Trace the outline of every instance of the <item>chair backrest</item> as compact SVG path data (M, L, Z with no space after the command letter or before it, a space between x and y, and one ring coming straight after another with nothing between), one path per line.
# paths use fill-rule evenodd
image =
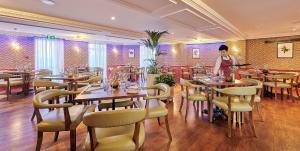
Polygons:
M102 81L102 77L100 76L92 76L94 77L90 77L88 80L82 81L90 84L100 82Z
M169 98L171 94L171 90L169 85L162 83L160 83L153 86L156 86L159 91L160 91L160 96L161 94L162 98ZM164 93L161 93L162 92Z
M0 73L0 79L8 79L13 76L13 75L5 73Z
M244 81L255 84L256 85L250 87L254 87L258 89L264 88L263 87L263 82L255 79L245 78L243 78L239 80Z
M256 88L254 87L248 86L250 87L232 87L221 89L214 89L217 90L219 92L229 96L249 96L256 95Z
M56 89L52 89L50 90L46 90L35 95L34 97L33 104L35 108L44 108L46 104L42 103L44 102L57 97L68 94L69 91L62 90Z
M182 78L180 78L180 85L183 86L189 86L189 81Z
M36 87L51 87L60 86L61 84L62 83L52 82L54 81L42 80L34 80L33 82L33 86Z
M141 109L130 109L126 110L117 110L102 112L94 112L85 114L83 119L83 123L87 126L101 128L114 127L128 125L136 123L144 120L146 115L146 111Z
M272 76L273 78L278 79L286 79L286 80L290 79L294 79L295 78L295 74L293 73L284 73L280 74L277 74Z

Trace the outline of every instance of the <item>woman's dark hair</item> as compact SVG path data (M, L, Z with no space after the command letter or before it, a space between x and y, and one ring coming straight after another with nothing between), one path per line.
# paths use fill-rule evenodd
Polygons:
M219 51L225 50L228 51L228 46L224 45L222 45L219 47Z

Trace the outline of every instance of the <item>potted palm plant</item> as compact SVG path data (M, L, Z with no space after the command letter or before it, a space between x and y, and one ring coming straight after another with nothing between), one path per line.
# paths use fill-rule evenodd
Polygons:
M147 30L145 31L148 37L147 39L142 40L143 44L152 51L152 55L153 55L151 59L147 59L150 65L149 65L147 73L147 85L149 86L154 84L154 82L155 78L159 76L160 73L158 67L158 63L157 61L159 56L165 54L165 53L160 50L159 47L159 41L162 36L169 33L166 31L161 31L163 32L157 31L153 31Z

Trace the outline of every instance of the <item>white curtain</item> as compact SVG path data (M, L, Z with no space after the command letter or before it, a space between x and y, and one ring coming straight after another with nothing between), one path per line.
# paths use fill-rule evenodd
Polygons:
M52 70L53 74L59 74L60 72L64 72L64 41L59 39L36 38L35 38L35 70L46 69Z
M150 59L154 59L154 55L151 49L148 48L143 45L140 45L140 67L148 67L149 65L149 61L146 60Z
M107 74L107 48L106 44L94 43L89 43L88 56L89 56L88 61L89 63L89 67L101 67L103 70L103 78L106 78Z

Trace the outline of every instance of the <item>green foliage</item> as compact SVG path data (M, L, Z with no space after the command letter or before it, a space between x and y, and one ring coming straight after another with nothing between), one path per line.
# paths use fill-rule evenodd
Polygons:
M157 76L154 83L156 84L160 83L164 83L170 86L171 87L175 85L175 79L173 75L166 74L164 75L160 75L158 78Z
M145 31L148 37L148 39L142 40L143 43L146 47L151 49L155 55L155 57L158 57L159 55L163 55L166 54L162 52L159 48L159 41L162 36L166 34L168 34L168 32L166 31L158 32L160 31L153 31L147 30Z
M158 68L156 67L158 66L150 65L148 68L148 69L147 73L150 74L160 74L160 72Z

